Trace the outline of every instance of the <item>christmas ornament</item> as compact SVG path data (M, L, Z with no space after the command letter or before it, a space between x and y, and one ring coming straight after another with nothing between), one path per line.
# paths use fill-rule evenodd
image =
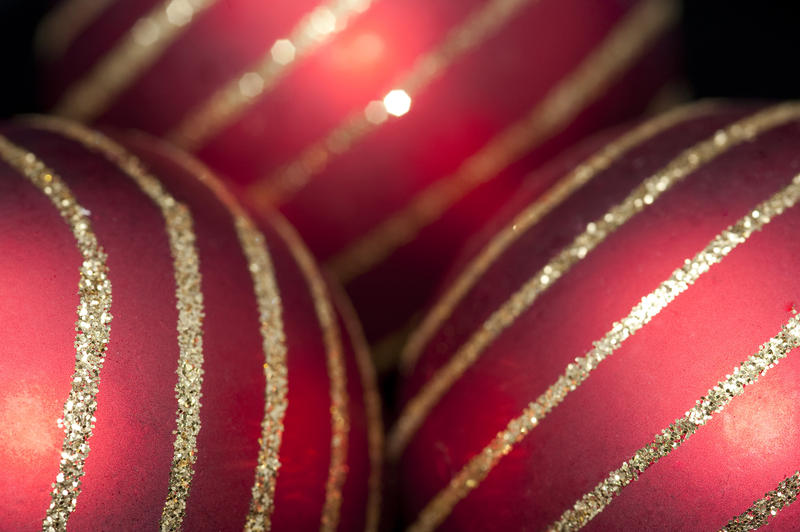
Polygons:
M70 14L66 6L44 23L40 35L45 57L46 98L55 112L80 119L138 128L164 137L192 151L234 183L246 201L260 209L276 204L308 241L310 248L346 286L363 320L370 342L377 343L406 328L468 235L478 229L515 190L523 174L587 133L640 112L673 75L675 54L670 32L677 17L677 3L666 0L505 0L446 2L422 0L347 0L280 2L190 0L138 1ZM70 17L84 22L63 24Z
M42 529L110 529L219 530L377 529L381 451L380 412L368 354L345 303L334 302L309 253L291 227L276 215L259 228L203 165L176 150L134 134L108 136L58 119L40 117L0 128L1 243L0 355L0 461L2 465L0 527L5 530Z
M749 530L770 521L773 530L796 530L800 521L798 469L800 465L800 351L800 283L794 272L800 253L800 151L800 103L786 103L763 107L705 101L602 136L551 164L522 191L516 206L493 223L493 234L480 236L471 255L453 275L404 352L403 408L388 438L388 458L399 462L410 530L618 530ZM543 193L535 185L543 181L555 183Z

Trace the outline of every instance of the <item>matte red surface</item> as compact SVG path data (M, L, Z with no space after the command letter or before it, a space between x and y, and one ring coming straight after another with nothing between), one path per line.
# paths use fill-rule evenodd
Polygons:
M166 493L173 450L176 405L174 395L178 354L173 268L162 215L136 185L102 157L61 136L14 125L0 129L11 141L32 150L62 177L90 215L97 238L106 251L113 294L111 340L100 379L97 418L81 494L69 524L76 530L157 528ZM0 495L6 502L0 511L0 529L16 530L40 527L57 470L63 434L58 427L74 364L74 330L80 257L69 229L43 194L4 163L0 168L0 186L3 215L0 225L0 294L0 374L4 375L0 388ZM203 328L205 370L197 462L184 525L187 530L241 530L249 507L263 413L264 382L261 338L252 282L228 212L210 191L175 163L157 145L140 137L122 137L176 198L189 206L194 218L206 315ZM330 401L325 348L307 284L287 247L270 226L263 226L281 294L288 349L289 389L273 524L275 531L319 528L330 459ZM361 383L347 335L343 329L351 424L341 530L363 528L368 460Z
M411 113L399 120L391 120L341 155L280 209L298 228L317 257L324 262L357 241L391 215L401 211L428 186L449 176L464 159L525 114L594 49L636 1L632 0L547 0L530 3L477 49L459 58L413 100ZM475 1L382 0L351 21L344 31L292 66L288 73L244 114L199 148L199 156L242 187L268 178L354 113L361 113L369 101L382 98L413 65L419 56L433 49L483 2ZM372 343L405 326L429 297L467 237L478 230L517 189L522 176L585 135L640 113L675 72L675 41L665 37L650 50L560 132L489 183L477 188L416 238L347 286ZM116 99L99 121L161 134L171 130L198 104L264 54L277 38L285 37L316 1L265 3L254 0L237 0L217 3L195 19L161 57ZM75 75L68 66L75 61L81 72L94 60L98 47L85 44L92 35L103 33L99 49L107 49L114 40L104 34L122 35L125 18L110 8L69 51L60 65L45 70L53 92L60 92Z
M800 302L800 282L794 272L800 252L800 211L796 206L774 220L713 268L598 367L593 374L502 460L482 484L457 506L444 524L444 530L541 530L689 408L731 370L777 333ZM483 352L480 358L435 406L404 454L401 472L408 520L413 518L453 475L562 373L567 364L583 354L643 297L725 228L789 182L799 169L800 124L792 123L761 135L756 141L738 146L686 178L609 237L546 292ZM797 469L800 462L799 362L795 351L679 448L641 475L586 530L716 530ZM637 184L680 152L749 110L727 106L709 117L692 119L665 132L628 154L576 193L511 246L468 295L427 348L402 393L408 399L494 309L589 223L619 201ZM775 519L775 530L795 530L798 524L794 511ZM564 160L573 160L590 150L580 148ZM569 167L555 162L548 171Z

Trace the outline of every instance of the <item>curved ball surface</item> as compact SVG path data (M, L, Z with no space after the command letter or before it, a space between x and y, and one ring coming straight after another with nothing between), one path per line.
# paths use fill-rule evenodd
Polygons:
M371 344L408 327L461 245L515 192L524 174L585 135L643 111L675 73L676 54L672 32L678 13L670 0L464 0L446 3L423 0L257 2L252 0L198 0L174 2L139 0L112 4L87 19L85 30L43 66L47 101L56 113L84 120L140 129L170 140L192 151L235 184L247 202L260 209L274 203L299 230L316 256L343 281L361 316Z
M536 178L555 184L544 192L532 185L478 242L432 308L405 359L404 409L389 438L390 457L401 460L408 515L418 530L441 529L609 530L746 529L747 523L771 523L774 530L796 530L800 514L798 484L800 341L800 284L795 273L800 247L796 235L800 225L800 109L795 102L765 107L702 102L606 135L559 159Z
M278 217L260 224L251 219L206 169L175 150L135 134L103 134L50 118L35 118L28 124L3 125L0 132L0 200L2 204L0 269L2 338L0 401L0 461L2 465L0 529L48 527L136 529L155 527L216 530L251 529L359 529L375 526L381 437L373 379L362 344L351 333L308 253L291 227Z

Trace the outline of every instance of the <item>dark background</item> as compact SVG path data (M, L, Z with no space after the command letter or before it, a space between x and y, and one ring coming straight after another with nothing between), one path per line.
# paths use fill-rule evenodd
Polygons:
M38 110L35 105L35 69L33 63L32 41L36 23L50 5L54 4L55 0L0 0L0 117L5 117L18 113Z
M694 97L781 98L800 98L800 70L796 53L800 48L800 1L762 1L684 0L684 15L682 33L687 80ZM53 0L0 0L0 117L37 110L35 103L36 82L31 43L36 23Z

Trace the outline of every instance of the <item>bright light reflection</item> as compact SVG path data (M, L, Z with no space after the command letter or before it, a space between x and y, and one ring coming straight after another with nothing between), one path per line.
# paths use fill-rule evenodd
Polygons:
M324 6L316 9L311 13L310 18L311 26L316 33L321 36L327 35L333 32L336 28L336 18L332 11Z
M176 26L184 26L190 22L194 13L194 10L191 4L186 0L174 0L169 3L166 9L166 14L170 23Z
M248 98L252 98L259 95L263 91L264 81L262 77L257 73L253 72L249 72L242 76L239 81L239 88L241 93Z
M388 113L395 116L401 116L405 114L410 110L411 102L410 96L404 90L396 89L389 92L383 99L383 103Z
M379 124L385 121L388 117L386 105L380 101L372 101L365 107L365 114L366 118L370 123Z
M281 65L285 65L293 61L295 57L296 49L292 42L287 39L280 39L274 43L271 49L271 54L274 61Z

